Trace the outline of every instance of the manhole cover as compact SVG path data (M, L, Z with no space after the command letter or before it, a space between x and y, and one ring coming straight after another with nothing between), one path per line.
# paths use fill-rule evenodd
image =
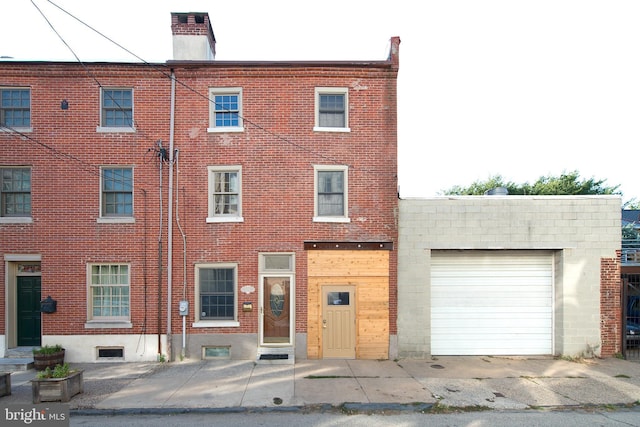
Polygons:
M273 402L275 405L279 405L283 403L283 400L281 398L277 397L276 396L273 400Z
M431 368L438 369L444 369L444 366L437 364L433 364L435 365L431 365Z

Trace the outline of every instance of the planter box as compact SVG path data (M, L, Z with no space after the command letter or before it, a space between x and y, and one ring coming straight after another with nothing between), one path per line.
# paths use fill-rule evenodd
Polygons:
M67 377L63 378L36 378L32 380L32 389L33 403L50 402L54 401L67 402L75 395L83 392L83 370L77 370Z
M10 395L11 393L11 373L0 373L0 397L3 396Z
M64 363L65 349L60 350L62 351L56 353L50 354L33 354L34 362L34 368L38 371L43 371L48 367L52 369L58 364L63 365Z

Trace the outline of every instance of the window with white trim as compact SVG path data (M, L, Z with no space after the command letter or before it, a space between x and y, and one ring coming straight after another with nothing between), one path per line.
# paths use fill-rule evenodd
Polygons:
M242 88L237 87L233 88L209 88L210 110L210 124L208 130L210 132L240 132L244 131L242 116Z
M133 169L130 167L103 167L101 170L101 216L104 218L129 218L133 217Z
M31 217L31 169L22 167L8 167L4 168L0 168L0 217Z
M243 222L242 214L241 181L241 166L210 166L208 169L208 213L207 222Z
M4 126L12 128L30 128L31 124L30 93L30 88L8 87L2 87L0 90L0 126Z
M97 131L103 131L130 132L134 131L134 110L133 89L129 88L102 88L101 93L101 110L100 125Z
M315 122L314 131L345 132L349 132L348 111L348 88L315 87Z
M315 190L314 201L314 221L319 222L349 222L348 211L348 166L322 165L314 165L314 186Z
M90 264L88 267L89 296L88 300L89 306L89 321L130 321L130 266L127 264Z
M224 263L220 264L197 264L195 272L196 284L196 309L194 314L195 320L194 326L239 326L237 318L237 264L229 263Z

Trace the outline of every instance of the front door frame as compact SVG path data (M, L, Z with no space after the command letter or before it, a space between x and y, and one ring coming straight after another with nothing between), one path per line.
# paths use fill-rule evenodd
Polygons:
M5 331L4 350L17 347L17 322L18 316L17 309L17 276L41 276L40 265L41 267L41 255L37 254L4 254L5 268L5 310Z

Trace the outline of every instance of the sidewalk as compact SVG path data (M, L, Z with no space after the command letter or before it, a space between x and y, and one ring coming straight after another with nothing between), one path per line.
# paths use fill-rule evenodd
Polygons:
M293 365L263 365L248 361L189 361L165 363L74 364L71 366L84 369L84 392L74 397L68 404L72 413L135 412L206 410L232 411L277 408L288 410L343 407L355 410L397 409L414 410L428 410L434 405L455 408L467 407L501 409L549 408L600 405L640 405L640 363L611 358L575 362L550 358L500 357L457 357L437 357L429 360L403 359L395 361L343 360L299 360ZM0 398L0 404L31 404L31 380L36 375L34 370L12 373L12 395Z

